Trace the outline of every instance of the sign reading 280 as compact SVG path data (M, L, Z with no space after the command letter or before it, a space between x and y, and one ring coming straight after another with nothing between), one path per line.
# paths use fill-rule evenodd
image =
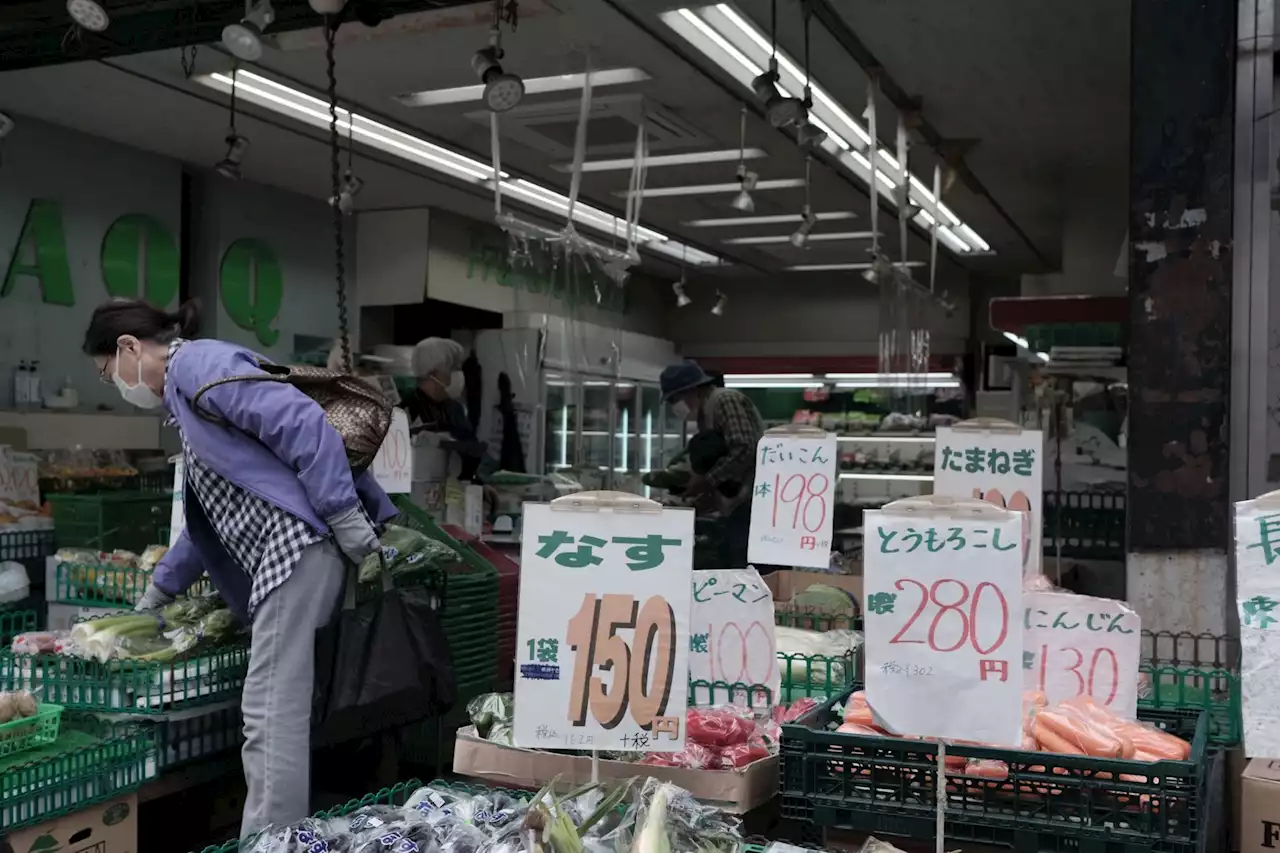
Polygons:
M106 292L113 297L142 298L159 306L168 306L178 295L180 276L179 249L171 232L159 220L144 214L125 214L114 221L103 237L100 254L100 269ZM254 332L261 343L268 346L275 345L281 332L273 326L283 304L283 277L280 263L272 250L259 240L239 239L226 248L219 267L219 293L225 312L240 327ZM75 301L60 203L42 198L31 201L0 287L0 299L8 296L23 284L35 284L46 304L73 306Z

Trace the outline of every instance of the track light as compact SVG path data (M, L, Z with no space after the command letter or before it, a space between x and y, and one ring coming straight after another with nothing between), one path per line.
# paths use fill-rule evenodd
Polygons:
M800 147L805 148L817 148L821 146L827 137L826 133L817 125L810 121L806 121L799 126L797 133L797 142Z
M104 32L108 27L110 22L108 14L102 6L94 0L66 0L66 9L73 21L82 28L94 32Z
M677 308L683 308L692 304L692 299L687 294L685 290L685 282L682 276L681 280L673 283L672 289L676 296L677 300Z
M275 12L270 0L246 0L246 8L245 15L239 23L227 25L222 31L222 43L236 58L251 62L257 61L262 56L263 50L262 36L264 32L275 20Z
M717 300L710 312L715 316L720 317L724 315L725 310L728 300L727 296L721 292L717 291Z
M754 211L754 203L750 195L751 191L755 189L759 176L754 172L747 170L744 165L740 164L737 171L737 177L740 189L731 202L731 206L736 210L745 213L750 213Z
M226 156L214 166L216 172L228 178L234 180L240 180L242 176L240 170L242 159L250 144L246 137L231 133L226 138L228 149Z
M354 209L354 199L360 193L364 184L363 180L356 176L349 168L345 173L339 195L330 198L330 204L337 207L343 215L351 215Z
M485 86L483 98L488 108L493 112L506 112L519 104L525 93L524 83L519 76L504 71L500 63L504 55L501 45L500 31L496 24L491 33L489 47L477 51L473 56L471 62L473 70Z
M807 111L801 99L784 96L776 87L779 77L775 63L771 62L771 69L753 79L751 87L756 96L765 106L766 117L773 128L781 128L793 125L804 125L807 121Z
M804 248L809 240L810 233L817 222L817 218L810 206L806 204L802 214L802 222L795 232L790 237L790 243L796 248Z

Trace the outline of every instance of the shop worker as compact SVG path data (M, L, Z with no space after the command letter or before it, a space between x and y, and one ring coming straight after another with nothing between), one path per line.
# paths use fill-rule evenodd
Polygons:
M170 314L138 300L113 300L99 306L92 315L82 349L92 358L103 382L115 385L125 402L144 409L165 409L181 434L185 475L185 530L158 565L137 610L161 607L187 591L205 571L230 609L251 627L250 658L241 701L246 740L242 752L247 791L241 831L243 837L269 826L292 823L309 815L310 739L316 629L330 622L340 601L347 572L344 558L358 564L380 547L375 526L397 513L369 471L353 478L343 441L316 402L289 384L268 381L228 383L209 390L198 402L226 420L218 425L195 412L191 401L204 385L219 379L263 373L257 365L262 357L238 345L215 340L185 340L182 335L193 328L197 311L193 302Z
M416 464L423 454L415 454L415 468L425 467L427 471L415 472L415 479L451 476L463 481L473 481L486 451L486 444L478 440L462 401L465 385L462 371L467 351L458 343L447 338L431 337L420 341L414 348L411 363L418 387L404 397L403 401L415 439L415 446L421 449L426 441L431 446L424 466Z
M726 519L722 568L741 568L746 566L757 445L764 431L761 415L751 400L739 391L725 388L692 360L665 367L660 376L661 393L682 421L695 419L699 433L712 432L724 440L724 454L704 473L693 473L684 494L692 499L711 494ZM758 567L764 575L768 567Z

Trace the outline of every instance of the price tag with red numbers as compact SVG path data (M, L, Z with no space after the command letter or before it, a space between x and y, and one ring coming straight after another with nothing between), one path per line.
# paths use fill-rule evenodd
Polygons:
M407 415L403 409L397 408L393 410L392 423L371 467L376 480L388 494L407 493L412 490L412 474L413 452Z
M892 733L1010 745L1021 744L1023 673L1021 520L1018 514L974 500L961 501L946 509L937 497L903 500L864 514L865 634L867 699L877 718Z
M1044 692L1050 704L1081 695L1088 695L1125 718L1136 719L1137 684L1141 649L1141 622L1138 614L1122 602L1110 599L1055 592L1028 592L1025 597L1023 671L1026 689Z
M752 497L748 561L755 564L826 568L830 565L837 472L836 436L815 430L794 434L769 432L763 436L757 446L755 476Z
M601 750L678 752L684 748L689 668L694 513L691 509L667 509L639 498L631 503L652 506L648 510L605 504L582 508L530 503L524 504L513 733L516 746L560 750ZM610 493L587 493L573 499L608 501Z

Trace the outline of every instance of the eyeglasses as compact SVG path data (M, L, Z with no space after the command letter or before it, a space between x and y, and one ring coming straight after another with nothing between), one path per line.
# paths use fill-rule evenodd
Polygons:
M99 380L104 384L110 385L114 383L114 377L107 374L107 369L110 365L112 361L112 357L108 357L104 362L99 374Z

